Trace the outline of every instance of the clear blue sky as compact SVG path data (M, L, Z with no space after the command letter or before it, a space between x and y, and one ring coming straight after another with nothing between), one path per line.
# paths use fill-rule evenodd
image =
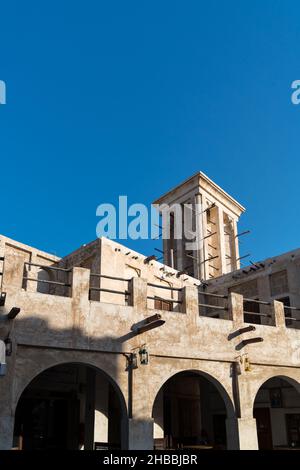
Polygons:
M299 247L300 243L299 139L300 133L300 107L291 104L291 82L300 78L300 1L266 0L220 1L85 1L11 1L0 3L0 79L7 83L7 104L0 107L1 211L0 233L28 244L62 255L95 238L96 206L103 202L116 202L119 194L127 194L130 202L148 203L200 169L247 207L240 229L252 229L241 248L241 254L251 253L251 259L257 260ZM128 245L150 255L158 243L143 241L128 241Z

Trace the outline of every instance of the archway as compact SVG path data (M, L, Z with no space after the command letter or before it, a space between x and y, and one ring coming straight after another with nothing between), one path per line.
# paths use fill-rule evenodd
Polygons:
M197 449L226 449L227 445L226 418L234 416L234 410L231 400L222 386L216 379L205 373L197 371L184 371L172 376L160 389L155 399L152 416L154 420L154 448L159 449L192 448Z
M36 450L67 449L73 450L82 449L119 449L126 446L126 406L122 395L118 387L105 373L94 367L85 364L71 363L66 363L46 369L31 381L22 393L17 406L15 415L14 438L14 448L25 450L30 449Z
M265 450L279 448L300 448L300 384L291 378L283 376L277 376L267 380L262 384L257 393L254 402L253 415L256 419L258 440L259 450Z

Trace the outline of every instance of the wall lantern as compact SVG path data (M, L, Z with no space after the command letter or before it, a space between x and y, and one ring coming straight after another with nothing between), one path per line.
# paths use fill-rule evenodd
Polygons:
M250 361L248 357L246 355L244 358L244 368L245 372L250 372L252 369Z
M1 292L0 295L0 307L4 306L5 304L6 297L6 293L5 292Z
M147 350L145 346L143 346L139 349L140 363L142 365L148 365L149 361L149 355Z
M4 341L5 344L6 356L11 356L12 354L12 341L8 336Z
M0 340L0 376L4 376L6 373L6 346L4 341L2 340Z

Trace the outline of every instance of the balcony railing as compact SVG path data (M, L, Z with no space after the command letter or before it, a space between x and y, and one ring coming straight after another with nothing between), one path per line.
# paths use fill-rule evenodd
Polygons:
M183 302L182 297L182 288L147 282L147 302L148 308L152 309L163 310L169 311L182 312L182 306ZM160 294L160 290L164 291L165 295L164 294Z
M271 310L271 302L261 300L257 299L245 298L244 296L243 300L244 310L244 320L246 323L261 324L266 324L275 326L274 319Z
M199 315L208 317L215 318L229 319L228 306L228 296L214 293L211 293L203 291L199 291Z
M41 293L61 296L70 297L72 284L71 279L72 270L52 265L45 265L29 262L24 262L23 281L22 287L26 290L31 290L29 287L31 283L36 283L36 291Z
M46 265L25 261L9 255L5 260L4 270L1 271L3 283L1 290L9 293L21 288L32 293L50 294L60 296L71 297L76 301L83 296L88 300L119 305L129 305L141 312L151 309L160 310L167 310L189 316L228 320L237 323L259 323L265 326L276 326L300 329L300 307L284 305L281 301L269 301L247 298L235 293L224 295L213 292L199 291L198 287L189 285L184 287L178 287L151 282L138 277L128 278L104 274L92 273L87 269L79 267L67 268L55 265ZM4 258L0 258L0 271L2 262Z
M288 306L284 305L284 309L286 322L286 326L288 327L300 329L300 308L291 306ZM297 311L298 313L299 311L299 317L297 318L296 316L291 316L293 312L293 315L295 315Z
M129 282L132 280L120 277L100 274L95 273L91 273L90 276L89 300L109 302L111 300L115 300L113 295L123 296L123 300L122 304L128 305L130 303L130 299L131 293L129 289ZM109 280L109 285L112 283L117 286L121 284L122 285L118 289L114 289L110 287L103 286L103 281ZM118 301L111 303L119 303ZM106 294L112 294L110 295L105 295Z

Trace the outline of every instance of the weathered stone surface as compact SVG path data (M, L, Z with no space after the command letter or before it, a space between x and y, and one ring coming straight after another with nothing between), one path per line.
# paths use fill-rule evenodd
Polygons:
M232 292L228 298L229 319L213 318L199 315L197 289L198 280L187 276L176 278L176 271L155 261L145 264L145 257L109 240L101 239L81 249L62 260L16 242L16 254L12 254L13 241L1 236L1 250L5 258L2 290L7 292L6 304L0 310L0 333L3 340L9 334L13 342L13 355L7 359L8 374L0 379L0 441L2 449L12 446L12 426L17 403L26 386L41 372L54 365L71 362L91 365L105 372L117 386L128 408L132 410L129 425L129 448L151 448L153 422L152 415L154 401L163 384L178 372L195 371L209 378L217 387L225 402L227 413L228 444L230 448L258 448L253 408L254 401L259 388L265 381L274 376L288 377L299 390L300 376L300 329L285 327L283 305L275 300L271 307L273 324L257 324L254 331L236 334L239 329L249 325L243 321L243 297ZM70 296L38 292L31 286L27 288L22 284L24 261L38 257L48 264L72 268ZM133 371L132 395L129 400L127 361L125 355L137 350L144 343L151 357L147 366L140 366ZM279 271L287 268L293 299L299 299L299 286L292 277L298 275L300 254L297 250L293 258L289 255L278 260ZM232 364L246 355L249 359L252 370L246 371L242 362L239 378L240 416L236 416L232 380ZM96 286L96 280L90 282L90 270L87 265L102 275L123 278L127 281L102 278L98 284L101 288L129 292L129 297L112 292L96 291L98 298L92 296L88 289ZM164 321L164 325L139 335L134 335L132 327L158 312ZM209 283L208 290L226 294L233 282L228 274ZM171 301L177 300L172 311L158 310L147 297L159 296ZM276 262L271 266L249 275L261 279L266 290L265 276L269 276ZM22 310L15 320L7 321L6 314L15 305ZM147 283L183 289L180 293L147 285ZM261 336L263 342L244 345L241 341Z

